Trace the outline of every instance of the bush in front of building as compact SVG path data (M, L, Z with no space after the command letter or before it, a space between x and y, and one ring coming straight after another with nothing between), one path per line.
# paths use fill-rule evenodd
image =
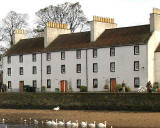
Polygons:
M46 86L42 86L41 88L41 92L45 92L46 90Z
M131 92L131 90L129 86L126 86L125 88L125 92Z
M116 86L116 90L119 92L123 91L122 90L122 85L121 84L117 84Z
M80 92L87 92L87 87L83 85L81 86L80 87Z

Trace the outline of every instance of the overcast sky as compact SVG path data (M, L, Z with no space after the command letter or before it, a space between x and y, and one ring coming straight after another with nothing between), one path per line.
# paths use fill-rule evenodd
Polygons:
M43 8L50 5L55 5L60 4L66 2L70 2L74 3L78 1L79 1L86 16L87 16L88 20L91 20L94 15L98 16L109 17L114 18L119 27L126 26L145 24L149 24L149 15L152 11L153 8L160 8L160 0L2 0L0 6L0 19L4 18L7 13L12 10L17 12L20 13L27 13L29 16L29 23L34 25L35 21L35 12L42 8Z

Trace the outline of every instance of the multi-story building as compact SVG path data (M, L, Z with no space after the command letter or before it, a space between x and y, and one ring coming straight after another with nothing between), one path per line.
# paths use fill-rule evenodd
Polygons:
M42 86L46 87L48 91L54 91L58 88L63 92L67 91L70 86L73 91L79 91L79 87L83 85L88 87L88 91L104 91L104 85L108 84L111 91L115 91L116 84L124 82L134 91L140 86L145 86L148 81L155 82L160 82L160 70L159 66L160 60L160 9L153 9L153 13L150 14L150 24L145 25L117 28L117 24L115 24L113 19L98 17L93 17L93 21L90 22L91 30L87 32L73 33L67 29L68 25L48 22L46 25L44 32L44 37L40 37L27 39L24 30L19 30L15 31L14 41L14 45L8 50L3 58L3 82L8 84L8 88L12 88L12 91L18 91L23 89L23 85L30 85L36 87L40 91Z

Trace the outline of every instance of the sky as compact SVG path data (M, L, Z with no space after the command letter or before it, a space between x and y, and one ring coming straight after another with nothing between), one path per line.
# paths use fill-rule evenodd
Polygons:
M115 19L115 23L117 23L118 27L132 26L144 24L148 24L149 22L149 15L152 11L153 8L159 8L160 10L160 0L2 0L0 6L0 19L4 18L10 10L11 11L15 11L18 13L26 13L29 15L29 19L28 19L30 26L34 26L36 19L35 12L36 12L40 9L46 7L50 5L55 5L60 4L65 2L69 2L73 3L78 2L82 5L82 9L84 13L90 22L91 21L93 16L98 16L114 18Z

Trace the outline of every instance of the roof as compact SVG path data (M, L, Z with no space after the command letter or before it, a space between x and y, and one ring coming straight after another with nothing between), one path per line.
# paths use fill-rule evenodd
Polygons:
M20 54L38 52L47 52L54 51L69 50L73 49L92 48L105 47L130 45L142 44L146 44L148 41L151 35L150 30L150 25L140 25L142 26L124 27L122 28L106 29L95 42L90 42L90 32L84 32L65 34L60 35L46 48L44 48L44 39L43 37L27 39L20 40L17 44L11 47L6 53L6 55Z
M43 50L44 48L44 37L39 37L37 38L23 39L19 41L16 45L11 46L11 48L4 54L7 56L19 54L26 54L35 52L39 52Z

